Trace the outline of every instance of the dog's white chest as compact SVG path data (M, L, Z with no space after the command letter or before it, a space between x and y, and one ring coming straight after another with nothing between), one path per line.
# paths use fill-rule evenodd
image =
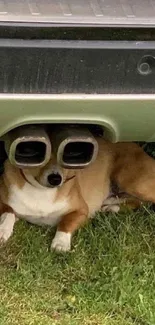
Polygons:
M9 195L9 200L8 204L12 207L16 215L30 222L37 224L47 224L52 226L56 225L64 214L67 213L69 206L67 199L56 200L57 189L41 189L35 188L30 185L27 182L22 189L21 189L14 185L10 188Z

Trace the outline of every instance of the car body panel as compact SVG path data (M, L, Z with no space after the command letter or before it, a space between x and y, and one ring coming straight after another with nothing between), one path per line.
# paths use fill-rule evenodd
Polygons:
M20 125L36 123L71 123L94 124L103 126L105 129L105 136L112 141L155 141L155 95L89 95L79 94L43 95L38 95L4 94L0 94L0 137L10 130Z

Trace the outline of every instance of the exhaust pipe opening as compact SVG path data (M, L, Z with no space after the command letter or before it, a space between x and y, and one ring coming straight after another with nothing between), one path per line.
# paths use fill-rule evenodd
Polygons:
M52 144L52 150L54 154L57 159L57 163L61 166L65 168L82 168L86 167L95 160L98 152L98 144L92 133L84 126L78 125L64 125L51 125L49 129L49 135L51 132L51 141L43 126L35 125L22 126L8 133L5 138L5 148L9 159L12 164L20 168L41 167L47 164L51 157L51 142Z
M52 147L55 155L57 159L58 164L65 168L82 168L86 167L95 160L98 152L98 144L96 140L88 129L80 126L74 126L70 125L68 126L57 126L52 133Z
M75 165L77 162L77 160L79 165L87 164L92 159L93 155L94 147L92 143L82 142L72 142L70 143L69 143L65 146L63 156L63 160L65 164L71 164Z
M29 141L31 142L25 141L27 142L22 142L18 144L17 143L15 154L15 160L19 162L17 163L24 164L28 164L30 163L34 165L35 164L41 163L44 161L46 154L46 146L44 143L33 141L35 142Z
M51 156L51 145L50 140L46 132L43 127L30 125L28 126L20 127L10 132L5 140L5 146L8 157L11 163L16 166L20 168L24 168L44 166L49 160Z

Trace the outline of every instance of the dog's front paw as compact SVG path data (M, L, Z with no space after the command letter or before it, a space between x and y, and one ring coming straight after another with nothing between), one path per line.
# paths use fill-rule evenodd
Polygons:
M51 250L54 250L58 252L65 252L70 251L71 247L71 235L70 233L66 233L61 231L57 231L55 236L52 242L51 246Z
M15 217L13 213L3 213L1 217L0 224L0 241L1 243L5 243L10 237L12 234L15 221Z
M102 210L101 208L102 212L109 212L118 213L120 209L120 206L118 205L106 205L102 206Z
M2 226L0 226L0 241L1 243L5 243L10 237L12 233L12 230L10 233L10 229Z

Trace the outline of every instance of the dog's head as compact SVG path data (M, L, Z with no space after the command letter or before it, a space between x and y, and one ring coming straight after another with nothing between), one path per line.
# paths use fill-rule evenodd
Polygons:
M27 182L36 187L56 188L62 186L67 180L72 178L73 176L74 178L74 171L72 170L65 169L58 165L55 158L52 156L50 160L47 165L41 168L41 167L25 169L22 170L22 173Z

